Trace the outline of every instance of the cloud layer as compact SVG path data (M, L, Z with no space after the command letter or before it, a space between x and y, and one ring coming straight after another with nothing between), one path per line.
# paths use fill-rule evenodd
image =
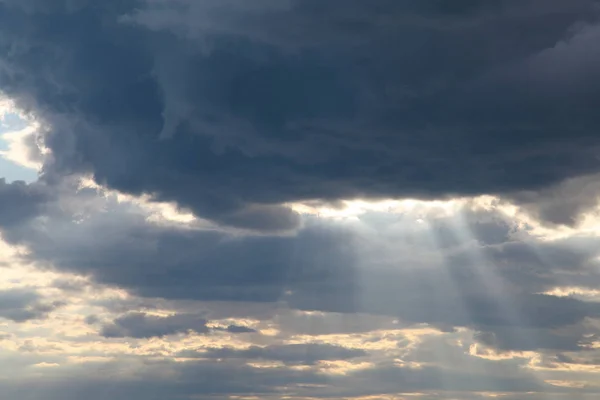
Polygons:
M478 194L513 194L559 184L562 180L598 171L597 114L591 105L598 96L594 44L596 7L594 1L555 2L462 2L453 7L441 2L424 5L380 0L366 7L362 2L261 1L248 7L240 2L130 1L91 5L90 1L3 3L2 45L5 51L0 85L23 108L35 110L52 131L44 139L54 155L45 168L47 176L85 170L106 185L133 194L149 193L157 200L174 201L201 216L230 225L262 230L286 230L299 224L299 216L280 204L298 200L364 197L441 197Z
M591 0L456 1L261 0L0 0L0 71L1 113L12 112L20 120L2 125L18 151L0 153L27 167L43 166L35 183L0 181L0 361L0 384L4 397L53 400L67 398L152 400L245 398L284 399L485 399L496 395L507 399L556 400L596 398L600 335L599 150L597 103L600 99L598 2Z

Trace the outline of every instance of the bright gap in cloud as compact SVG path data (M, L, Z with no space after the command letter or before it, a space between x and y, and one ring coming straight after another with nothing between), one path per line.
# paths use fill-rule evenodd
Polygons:
M361 215L370 212L381 212L393 214L406 213L410 213L417 217L421 214L434 212L439 215L448 215L453 213L464 201L463 199L454 199L446 201L425 201L410 199L389 199L387 200L341 200L337 204L299 203L291 204L292 209L302 214L318 216L323 218L341 220L347 219L352 220L359 220Z
M489 195L482 196L457 198L446 200L392 199L382 200L369 200L365 199L349 200L340 200L334 203L316 202L293 203L288 205L294 210L305 217L316 217L330 220L354 222L364 222L361 216L370 213L380 213L392 215L405 215L410 221L423 224L429 219L456 217L465 210L495 211L509 219L530 236L543 241L550 241L562 239L581 234L596 236L600 235L600 205L581 216L581 221L579 225L571 227L567 226L549 226L536 219L523 208L505 199Z
M38 172L41 167L40 163L32 160L31 155L26 143L36 132L39 126L33 121L27 120L24 115L14 108L10 101L0 99L0 178L5 178L9 182L20 180L28 182L36 181Z
M145 195L139 196L135 196L108 189L96 183L92 177L81 177L79 184L79 190L90 189L96 190L101 197L106 198L114 198L118 203L131 205L137 207L146 212L148 221L160 224L175 224L181 227L190 226L194 223L199 227L209 228L213 226L210 222L197 218L191 213L185 210L181 210L177 205L173 203L152 201L151 196Z

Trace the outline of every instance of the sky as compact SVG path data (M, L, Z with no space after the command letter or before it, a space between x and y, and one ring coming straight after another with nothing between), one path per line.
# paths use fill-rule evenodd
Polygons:
M2 107L2 102L0 102L0 171L2 171L2 177L11 182L17 180L31 182L37 180L39 166L33 164L28 162L26 146L22 145L24 137L32 137L34 133L30 124L18 114L11 111L9 107Z
M6 400L212 400L337 400L588 400L600 395L600 173L600 3L595 0L102 0L0 0L0 391Z

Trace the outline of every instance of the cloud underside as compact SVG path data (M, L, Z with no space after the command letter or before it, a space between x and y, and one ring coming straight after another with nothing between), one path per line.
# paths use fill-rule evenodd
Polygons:
M571 178L598 172L597 114L591 105L598 101L597 71L600 58L593 48L598 31L594 24L594 1L557 2L459 2L455 7L439 1L427 5L379 0L368 7L361 2L261 1L251 6L239 1L119 1L97 5L84 0L71 2L2 2L5 22L0 40L4 56L0 78L1 89L25 109L34 110L51 129L44 141L54 154L44 167L47 178L78 171L92 173L99 182L126 193L150 193L155 199L173 201L203 217L229 225L262 230L285 230L299 225L299 216L280 204L301 200L370 197L442 198L459 195L499 194L519 199L534 207L523 192L537 192ZM551 222L570 224L590 200L572 197L562 201L562 219L542 209L538 214ZM543 197L562 197L555 191Z
M57 400L63 398L163 400L252 396L269 399L358 398L378 397L482 400L492 393L508 399L588 399L599 391L594 384L600 354L599 249L596 218L600 190L599 117L594 106L600 101L597 2L590 0L457 1L179 0L0 0L0 90L36 131L21 141L23 164L43 165L37 182L0 182L0 363L15 367L0 373L3 397ZM308 207L342 215L345 200L416 199L412 208L375 208L338 219L301 212Z

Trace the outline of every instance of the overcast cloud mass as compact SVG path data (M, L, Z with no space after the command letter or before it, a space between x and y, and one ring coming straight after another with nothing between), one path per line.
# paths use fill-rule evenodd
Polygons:
M228 399L545 400L596 399L600 393L600 131L600 2L591 0L0 0L0 394L6 400L167 400Z

